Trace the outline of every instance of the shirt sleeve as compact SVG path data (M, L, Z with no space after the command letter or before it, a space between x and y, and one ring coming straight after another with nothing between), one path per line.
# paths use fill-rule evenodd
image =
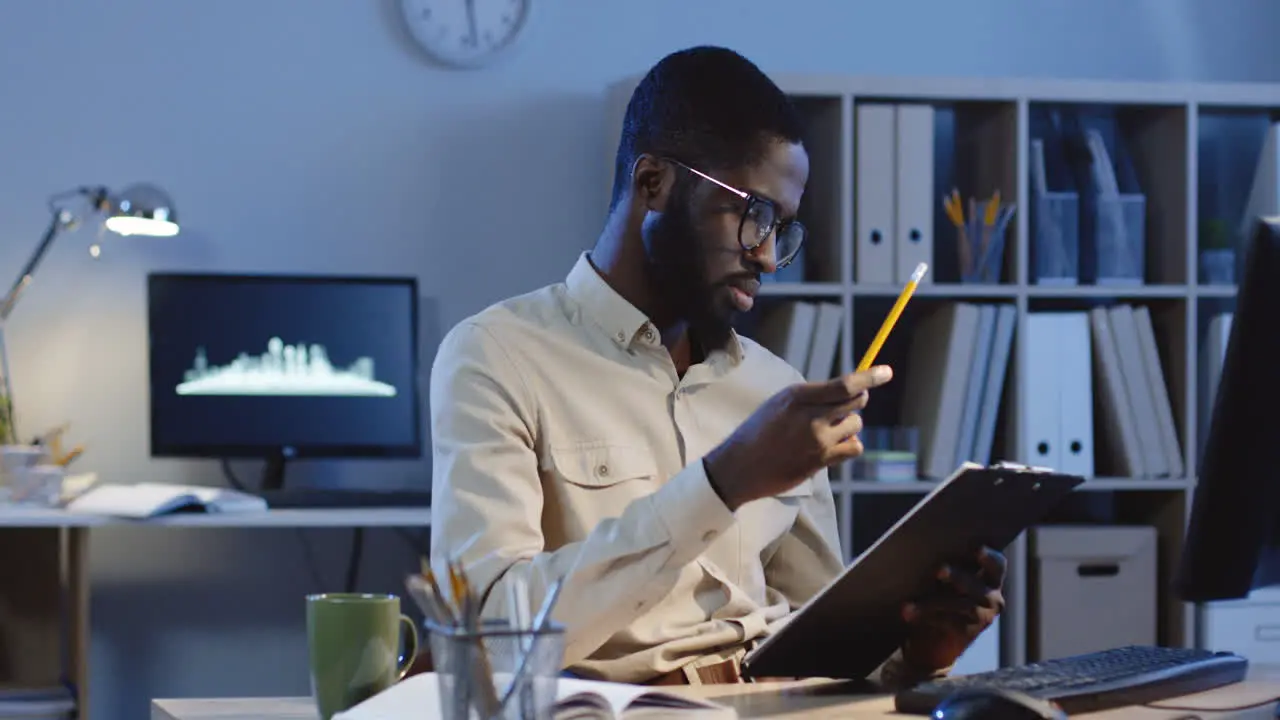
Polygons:
M811 494L799 495L799 511L790 531L784 535L764 568L767 587L782 594L787 600L792 610L797 609L839 575L844 567L833 495L827 471L823 469L809 480L813 490Z
M431 372L430 399L433 454L431 561L436 573L443 572L448 559L462 563L474 592L482 593L484 617L506 617L504 584L523 576L536 606L555 579L565 581L552 618L566 626L565 665L571 665L587 657L666 594L680 571L732 524L734 516L712 488L701 460L691 463L652 494L631 502L617 517L601 521L583 540L548 549L542 528L543 493L535 442L538 412L536 401L511 358L489 329L470 320L452 329L441 343Z

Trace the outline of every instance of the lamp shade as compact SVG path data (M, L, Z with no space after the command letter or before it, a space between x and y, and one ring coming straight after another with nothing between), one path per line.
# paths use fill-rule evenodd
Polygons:
M169 194L154 185L140 183L128 187L118 194L106 196L102 209L105 215L105 226L111 231L121 235L172 236L179 232L178 217Z

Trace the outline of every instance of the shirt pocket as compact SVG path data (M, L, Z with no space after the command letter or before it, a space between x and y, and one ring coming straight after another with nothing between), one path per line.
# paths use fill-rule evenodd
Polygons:
M550 454L553 468L558 476L571 485L587 489L604 489L627 483L634 485L644 485L646 493L653 489L647 485L658 479L657 464L649 449L639 446L611 443L590 443L571 446L552 448Z

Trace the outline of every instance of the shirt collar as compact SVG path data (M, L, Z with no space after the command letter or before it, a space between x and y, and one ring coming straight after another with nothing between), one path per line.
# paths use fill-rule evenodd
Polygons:
M588 252L582 252L565 280L569 296L579 305L579 311L606 333L615 344L624 349L630 349L634 342L660 346L661 341L656 328L644 313L624 298L612 287L604 279L591 263ZM743 349L736 332L731 332L726 354L734 365L741 361ZM707 360L714 362L721 353L713 352Z

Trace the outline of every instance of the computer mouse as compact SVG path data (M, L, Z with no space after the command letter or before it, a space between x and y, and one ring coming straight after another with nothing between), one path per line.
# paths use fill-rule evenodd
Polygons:
M981 689L963 689L951 694L935 707L932 716L936 720L1066 720L1067 716L1060 708L1049 702L1016 691L985 688Z

